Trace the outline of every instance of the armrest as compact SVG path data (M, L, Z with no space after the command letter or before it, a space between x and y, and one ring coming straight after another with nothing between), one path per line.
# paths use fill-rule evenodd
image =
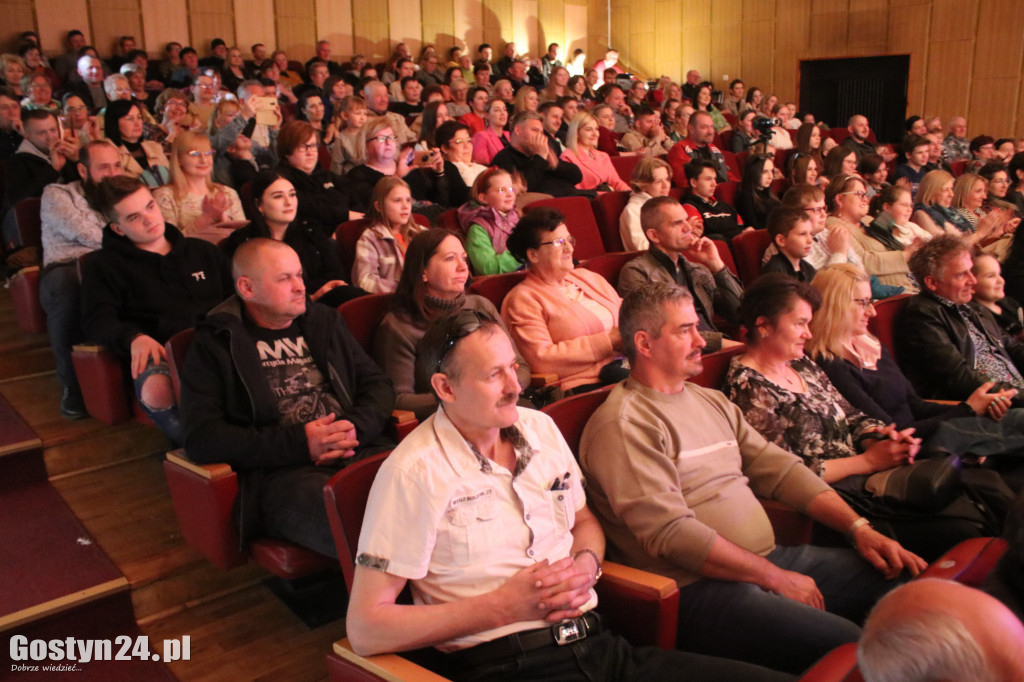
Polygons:
M942 405L950 406L954 406L959 404L963 401L948 400L926 399L925 403L926 402Z
M38 266L27 266L19 269L12 277L12 279L19 277L26 276L30 273L36 272L40 272L41 268Z
M39 282L41 273L39 266L29 266L19 269L10 279L9 284L16 317L19 327L24 331L30 333L41 333L46 331L46 316L40 304L39 295Z
M544 387L558 383L559 379L557 374L550 373L546 374L531 374L531 386L538 388Z
M418 421L413 412L406 410L394 409L391 414L391 418L394 423L398 440L400 441L418 426Z
M132 398L121 363L117 357L105 346L94 343L73 345L72 360L87 409L90 415L109 425L121 423L130 419L132 415Z
M229 464L219 463L204 465L191 462L183 448L167 452L166 457L168 461L193 473L205 479L212 480L235 475Z
M602 565L603 572L601 582L605 584L611 584L626 587L655 599L660 599L668 597L678 588L674 580L663 576L612 562L605 561Z
M359 668L369 674L390 682L445 682L446 678L440 676L396 654L382 654L371 656L360 656L352 650L349 640L346 638L333 643L333 653L345 663ZM344 679L332 674L332 680Z
M813 535L813 521L804 514L782 503L762 498L757 498L768 516L776 536L776 542L781 546L797 546L807 544L811 544Z

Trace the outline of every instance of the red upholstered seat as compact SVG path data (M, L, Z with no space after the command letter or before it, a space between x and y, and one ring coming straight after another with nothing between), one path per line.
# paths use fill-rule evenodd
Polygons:
M798 682L863 682L863 678L857 666L857 643L847 643L837 648L828 654L803 674Z
M342 316L349 330L363 349L370 353L372 349L373 338L380 323L384 316L389 310L392 294L387 293L364 296L345 302L338 307L338 311Z
M705 388L720 389L724 383L725 376L732 358L741 354L746 350L745 344L731 348L721 350L714 353L709 353L702 356L702 363L703 367L701 373L690 379L691 382Z
M616 156L611 158L612 164L620 178L627 184L631 182L634 169L642 157L638 156Z
M1007 541L1001 538L981 537L964 540L933 562L918 578L936 578L956 581L972 587L979 587L994 568L1008 547Z
M614 287L616 287L621 269L630 261L638 256L643 252L617 252L595 257L581 263L580 267L593 271L601 275Z
M19 328L28 333L41 333L46 332L46 315L40 304L39 293L40 268L36 266L30 266L20 270L11 277L10 282L11 296Z
M346 271L351 271L355 257L355 246L364 229L368 226L369 222L366 218L347 221L338 225L335 231L334 237L337 244L339 256Z
M603 403L612 389L611 386L573 396L554 402L541 410L554 420L572 452L578 457L580 443L584 428L592 415Z
M892 356L896 359L893 328L896 317L900 314L908 302L912 294L902 294L875 302L874 306L876 315L869 320L869 329L889 351Z
M461 234L462 232L458 222L457 213L458 213L457 209L449 209L440 214L437 219L437 227L455 232Z
M743 232L733 238L733 249L740 278L744 284L748 286L759 276L761 268L761 259L770 242L767 230L761 229Z
M721 150L730 172L735 178L742 178L742 169L738 162L737 156L733 152L726 150Z
M739 187L739 183L730 181L728 182L718 184L715 193L715 197L719 200L725 202L731 206L735 206L735 197Z
M521 270L510 273L475 277L469 285L469 293L480 295L487 299L499 310L505 297L511 289L525 278L527 274L527 270Z
M570 233L576 237L577 242L574 251L574 257L581 261L605 253L605 249L590 200L580 196L571 196L539 200L527 205L526 211L533 207L547 207L554 208L566 215L566 225Z
M17 232L18 246L42 248L41 233L41 218L40 214L41 198L27 198L19 201L13 206L15 226Z
M630 192L624 191L614 191L601 194L593 200L593 209L595 217L601 236L605 251L609 253L619 252L624 249L619 228L619 219L629 200Z
M964 174L966 171L968 163L966 160L959 160L951 163L950 166L954 177L958 177Z

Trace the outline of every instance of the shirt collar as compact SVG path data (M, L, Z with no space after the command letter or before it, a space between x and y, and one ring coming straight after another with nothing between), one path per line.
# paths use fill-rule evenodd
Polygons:
M440 446L449 460L452 467L461 474L468 475L478 472L488 474L493 473L494 463L482 455L477 448L466 440L447 416L444 406L440 405L434 416L434 430ZM512 475L514 479L523 472L531 461L535 452L517 423L500 430L500 439L512 445L516 455L516 462Z

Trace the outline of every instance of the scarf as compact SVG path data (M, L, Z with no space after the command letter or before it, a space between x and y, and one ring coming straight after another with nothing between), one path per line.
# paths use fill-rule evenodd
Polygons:
M894 223L892 216L887 212L883 211L868 225L864 227L865 233L870 237L881 243L888 251L902 251L904 247L902 243L897 239L893 233Z
M470 201L458 208L458 221L465 234L473 223L481 225L489 237L496 254L504 253L507 249L507 238L520 219L515 207L504 215L489 206Z
M843 349L845 358L857 366L863 369L876 370L878 361L881 356L881 343L874 337L869 334L861 334L843 343Z

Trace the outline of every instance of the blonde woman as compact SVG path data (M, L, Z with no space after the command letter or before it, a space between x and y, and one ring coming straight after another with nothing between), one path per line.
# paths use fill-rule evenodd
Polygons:
M580 112L570 122L566 138L567 146L561 156L561 160L574 164L582 171L583 179L575 185L577 189L591 189L625 191L631 190L629 185L620 178L612 163L608 154L598 149L599 133L598 119L586 112Z
M244 221L245 217L239 198L234 189L212 182L214 154L208 138L205 134L185 131L177 136L173 145L171 157L170 183L154 191L154 196L166 221L176 225L185 236L203 238L215 243L226 236L227 232L217 226L228 221Z
M644 204L653 197L667 196L671 188L672 168L663 158L644 158L635 166L631 180L632 191L627 204L619 219L620 236L627 251L647 250L649 241L641 226L640 213Z
M524 111L529 111L536 112L539 105L539 100L536 89L531 86L522 86L516 93L513 103L513 113L517 114Z
M926 174L922 180L917 193L913 221L935 236L945 232L962 237L972 246L1003 236L1003 231L1008 220L1008 213L1004 211L994 211L979 219L974 226L965 215L953 207L955 191L953 176L944 171L934 170ZM964 174L961 186L961 203L963 202L968 188L975 186L974 178L980 179L983 186L984 180L972 174Z

